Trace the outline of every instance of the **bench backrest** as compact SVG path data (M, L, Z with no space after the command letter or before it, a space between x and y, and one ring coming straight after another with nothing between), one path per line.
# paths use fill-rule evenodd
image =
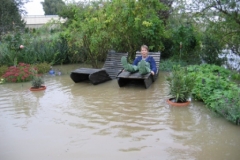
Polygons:
M117 53L112 51L108 53L106 60L103 67L109 75L112 78L110 79L115 79L120 71L123 69L123 66L121 62L121 57L124 56L128 56L128 53Z

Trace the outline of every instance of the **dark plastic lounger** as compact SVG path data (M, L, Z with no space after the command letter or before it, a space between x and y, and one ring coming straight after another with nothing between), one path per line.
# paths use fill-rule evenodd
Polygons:
M103 68L99 69L91 68L80 68L75 70L71 72L70 76L72 80L76 83L88 80L90 80L91 83L95 85L101 83L114 79L115 79L118 74L122 69L123 67L121 63L121 57L123 56L127 56L128 53L123 53L109 52L105 61Z
M135 83L139 82L143 82L144 85L146 89L157 79L159 73L157 70L157 73L153 76L149 73L145 75L142 75L137 72L135 73L131 73L127 71L121 71L117 77L118 79L118 83L119 87L123 87L124 86L130 82ZM153 57L156 62L156 65L158 69L159 67L161 53L159 52L149 52L149 55ZM141 55L140 51L136 52L136 57Z

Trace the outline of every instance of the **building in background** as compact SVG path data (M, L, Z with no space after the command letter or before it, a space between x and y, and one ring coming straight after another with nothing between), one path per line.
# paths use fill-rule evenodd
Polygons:
M38 28L49 22L54 22L55 20L57 24L57 21L61 23L64 23L66 20L62 18L61 18L57 15L25 15L23 18L23 19L26 23L26 28Z

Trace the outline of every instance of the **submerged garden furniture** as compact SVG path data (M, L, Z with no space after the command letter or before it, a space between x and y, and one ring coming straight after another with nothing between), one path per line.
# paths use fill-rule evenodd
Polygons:
M129 82L136 83L144 84L144 85L146 89L157 79L159 72L159 71L154 75L153 75L150 73L143 75L142 75L138 72L132 73L123 70L122 73L121 71L117 77L118 79L118 83L119 87L122 87L129 83ZM159 68L160 58L161 53L159 52L149 52L149 55L153 57L156 63L157 70ZM139 52L136 52L136 57L141 55L141 52L137 51Z
M122 70L123 66L121 63L121 57L123 56L127 56L128 53L117 53L112 51L108 53L108 54L105 62L103 68L99 69L91 68L80 68L75 70L71 72L70 76L72 80L76 83L88 80L90 80L91 83L95 85L101 83L114 79L115 79L119 72Z

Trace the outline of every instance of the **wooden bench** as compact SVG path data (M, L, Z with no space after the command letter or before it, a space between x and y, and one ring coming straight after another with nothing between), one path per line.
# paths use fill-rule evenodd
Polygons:
M146 89L157 79L159 72L158 70L157 72L154 76L150 73L143 75L142 76L139 72L131 73L127 71L123 71L119 73L117 77L118 79L118 83L119 87L123 87L124 86L130 82L134 82L132 83L139 82L143 82L144 85ZM158 68L159 70L160 59L161 53L159 52L149 52L149 55L153 57L156 63L157 70ZM139 52L136 52L136 57L141 56L141 52L137 51Z
M103 68L99 69L89 68L80 68L75 70L71 72L70 76L72 80L76 83L88 80L90 80L91 83L95 85L101 83L114 79L115 79L118 74L122 69L123 67L121 63L121 57L123 56L127 56L128 53L117 53L112 51L110 52L109 52L105 61Z

